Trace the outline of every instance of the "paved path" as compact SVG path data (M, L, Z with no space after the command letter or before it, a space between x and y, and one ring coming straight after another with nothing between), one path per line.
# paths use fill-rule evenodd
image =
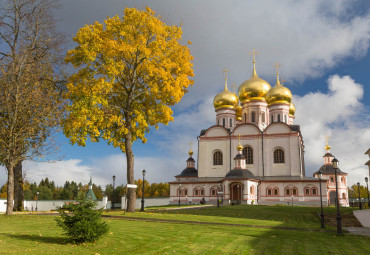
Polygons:
M370 237L370 228L362 227L345 227L343 228L347 230L347 232L348 230L350 234L357 235L367 236Z

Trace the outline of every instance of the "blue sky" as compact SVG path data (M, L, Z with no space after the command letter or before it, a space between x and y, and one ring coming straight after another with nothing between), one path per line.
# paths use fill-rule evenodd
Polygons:
M368 159L364 153L370 146L370 55L369 51L370 39L370 2L366 0L358 1L341 0L267 1L199 1L191 0L185 1L169 0L165 1L73 0L63 0L56 14L58 19L57 28L66 34L69 48L74 47L72 37L80 27L97 21L102 22L107 16L122 15L125 7L143 8L147 5L162 16L168 24L183 25L183 42L192 41L191 50L194 57L194 85L174 109L175 121L150 132L146 145L139 141L134 144L136 178L140 178L142 169L146 168L148 180L152 182L169 181L184 168L190 141L196 144L196 138L201 129L207 128L215 123L215 114L212 103L213 97L223 89L223 70L226 66L229 70L229 85L234 83L238 86L250 77L252 67L250 53L254 47L259 53L257 60L257 73L273 86L275 82L274 63L278 61L281 65L280 72L294 96L293 101L297 108L295 124L301 125L305 145L306 172L310 177L323 163L325 136L329 135L333 153L340 161L340 168L349 174L350 184L363 180L368 173L365 163ZM88 143L86 147L71 146L61 133L57 138L61 146L60 154L63 160L51 163L41 162L27 162L25 166L27 180L38 182L41 178L48 177L56 181L60 185L68 179L87 183L92 175L95 183L105 185L111 182L112 176L117 175L117 184L126 183L125 156L119 150L107 145L104 141L97 143ZM6 179L5 171L0 176L0 183L4 183Z

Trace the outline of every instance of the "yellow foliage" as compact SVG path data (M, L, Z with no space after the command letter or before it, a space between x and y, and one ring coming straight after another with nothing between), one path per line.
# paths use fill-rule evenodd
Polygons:
M144 12L133 8L125 8L123 18L116 16L105 20L103 25L96 21L93 25L86 25L80 29L74 39L78 46L68 52L65 61L73 64L78 71L70 77L67 86L68 91L67 96L71 103L68 108L68 115L64 122L64 132L71 142L84 146L88 137L93 141L97 141L101 138L125 152L125 136L131 133L131 142L139 139L146 143L145 133L149 132L150 125L158 129L158 122L167 125L169 121L173 121L171 106L179 102L193 81L189 79L193 74L190 51L188 47L180 44L182 33L181 27L166 25L157 14L148 7Z

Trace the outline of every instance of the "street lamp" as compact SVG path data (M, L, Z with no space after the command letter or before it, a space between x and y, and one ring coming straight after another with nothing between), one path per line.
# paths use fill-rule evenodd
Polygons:
M112 200L111 198L112 202L111 209L114 209L113 196L114 195L115 183L116 176L114 174L112 178L113 180L113 187L112 196Z
M218 192L219 192L220 181L219 181L216 189L217 199L217 208L219 208L219 204L220 200L219 202L219 196Z
M145 178L146 170L144 170L146 169L142 170L143 178L143 183L142 194L141 207L141 211L144 211L144 201L145 203L144 198L144 186Z
M37 195L36 198L36 211L38 211L38 197L39 193L37 190L36 195Z
M357 183L357 184L359 196L359 209L362 210L362 205L360 195L360 182Z
M238 191L237 196L238 199L237 202L238 200L237 204L240 204L239 195L241 198L240 186L238 183L237 188Z
M179 191L178 189L179 196L178 205L180 208L180 202L181 188L181 182L179 185Z
M292 194L292 207L293 205L293 200L294 196Z
M369 192L368 183L369 179L367 178L369 177L365 177L365 181L367 186L367 190L368 202L368 208L370 208Z
M336 199L337 213L336 217L337 223L337 233L338 235L342 234L342 225L341 220L342 218L340 214L339 204L338 189L338 182L337 178L338 162L339 162L335 157L332 161L333 166L335 173L336 192Z
M323 209L322 196L322 191L321 182L322 176L321 172L318 174L319 178L320 194L321 211L320 217L321 219L321 228L325 228L324 215Z

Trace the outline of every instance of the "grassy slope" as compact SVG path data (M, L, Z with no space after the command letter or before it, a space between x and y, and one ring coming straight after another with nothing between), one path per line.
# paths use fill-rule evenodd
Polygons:
M61 234L61 230L57 227L53 216L23 215L8 216L0 215L0 254L129 254L268 254L370 254L370 237L346 235L338 237L333 233L326 233L271 229L210 225L182 224L175 224L155 222L130 221L115 219L105 219L110 227L110 233L95 244L75 246L70 244L65 244L66 240ZM202 217L205 221L208 217L221 220L226 219L238 221L244 217L248 217L244 207L234 207L232 212L227 207L223 213L215 208L209 208L196 211L199 216L190 215L191 211L183 211L179 214L163 214L161 218L172 217L180 218L189 217ZM250 209L249 214L256 218L260 218L260 224L266 218L271 218L283 226L284 220L291 223L287 224L293 226L299 222L309 222L299 209L293 208L294 212L287 218L284 213L286 209L276 208L270 211L270 207L259 209ZM133 215L152 216L157 214L138 213ZM205 214L220 214L228 216L209 216ZM294 220L289 219L294 216L298 218ZM319 224L317 218L315 224Z

